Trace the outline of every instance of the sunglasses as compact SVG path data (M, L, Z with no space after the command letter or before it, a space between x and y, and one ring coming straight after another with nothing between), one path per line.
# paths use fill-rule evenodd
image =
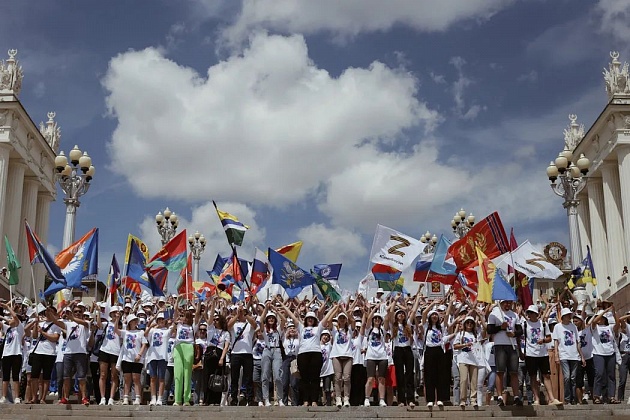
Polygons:
M203 332L206 333L207 331L207 329L200 329L199 332Z
M74 314L82 314L82 311L73 311Z

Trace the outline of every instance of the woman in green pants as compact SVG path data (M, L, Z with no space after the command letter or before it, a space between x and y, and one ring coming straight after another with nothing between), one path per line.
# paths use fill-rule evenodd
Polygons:
M174 377L175 387L174 406L182 405L186 406L190 405L191 393L191 383L194 352L194 340L197 326L197 322L193 322L193 315L194 307L190 306L177 323L172 327L176 329L175 339L174 356Z

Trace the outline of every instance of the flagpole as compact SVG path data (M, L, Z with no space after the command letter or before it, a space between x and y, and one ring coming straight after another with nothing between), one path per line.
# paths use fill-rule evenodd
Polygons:
M245 284L250 291L251 287L245 275L243 275L243 271L242 266L237 254L236 247L234 244L231 244L232 249L233 253L233 257L238 265L238 269L240 270L240 276L242 277L242 281L246 283Z
M13 285L9 284L10 298L11 305L13 305L13 295L12 286Z
M32 278L32 282L34 297L36 307L37 306L39 302L38 301L38 293L35 287L35 278L34 273L33 266L31 263L30 267Z

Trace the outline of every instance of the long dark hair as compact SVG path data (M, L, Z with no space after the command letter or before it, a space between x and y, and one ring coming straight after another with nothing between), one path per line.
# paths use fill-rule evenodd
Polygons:
M220 330L225 331L227 331L228 327L227 326L227 321L226 316L218 314L220 315L215 315L219 322L219 326Z
M436 312L431 312L429 316L428 317L427 322L428 326L427 330L431 329L434 327L436 328L434 329L442 330L442 326L441 326L439 314ZM434 313L437 317L437 321L434 325L433 322L432 324L431 317Z

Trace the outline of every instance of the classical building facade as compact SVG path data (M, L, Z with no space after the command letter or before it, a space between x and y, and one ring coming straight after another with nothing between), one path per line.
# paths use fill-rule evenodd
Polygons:
M48 121L37 126L30 117L18 98L22 86L23 72L16 58L17 50L10 50L8 59L0 63L0 267L7 266L7 253L4 240L5 234L22 266L19 272L20 281L13 291L17 295L32 298L39 289L43 289L45 271L41 264L34 265L32 276L24 225L26 219L45 245L49 226L50 203L56 198L56 190L54 174L54 162L60 139L60 130L54 119L55 113L48 113ZM7 278L0 273L0 297L9 298L9 289Z
M619 54L613 51L608 69L604 69L605 86L609 101L599 116L589 129L584 134L584 127L577 123L575 116L570 116L571 122L565 133L565 145L576 156L585 155L591 162L587 184L578 197L578 226L582 255L587 256L586 246L590 245L592 258L598 282L595 295L615 302L618 310L630 305L630 288L626 288L629 281L628 272L623 268L630 266L630 75L628 62L622 64L619 60ZM589 283L589 295L594 289Z

